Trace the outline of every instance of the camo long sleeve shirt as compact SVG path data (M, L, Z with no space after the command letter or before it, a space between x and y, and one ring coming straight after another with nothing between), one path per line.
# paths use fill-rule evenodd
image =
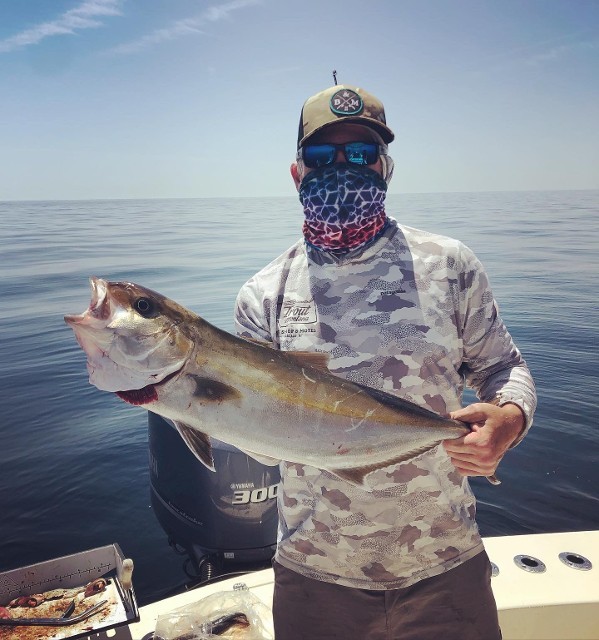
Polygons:
M327 352L330 356L329 369L333 374L395 394L444 415L460 407L464 383L474 388L482 401L514 402L525 412L529 429L536 402L534 387L528 368L500 318L483 266L467 247L455 240L403 226L391 219L384 234L367 248L340 256L308 247L302 239L247 282L238 294L236 320L239 335L267 341L282 350ZM308 466L282 462L279 496L280 528L276 560L288 568L315 579L357 588L388 589L404 587L447 570L473 557L483 549L475 518L475 500L467 480L456 471L441 444L414 459L377 471L369 477L372 493L353 486L327 472Z

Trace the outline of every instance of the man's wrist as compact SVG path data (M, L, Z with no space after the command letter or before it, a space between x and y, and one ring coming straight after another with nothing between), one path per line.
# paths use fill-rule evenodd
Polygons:
M500 407L503 411L506 418L505 426L510 432L511 437L510 447L514 446L519 441L523 435L526 427L526 416L523 409L515 402L508 401L500 405Z

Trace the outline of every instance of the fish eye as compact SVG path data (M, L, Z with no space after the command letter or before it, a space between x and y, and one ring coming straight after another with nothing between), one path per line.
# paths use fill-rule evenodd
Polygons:
M141 297L136 299L134 303L134 308L142 317L149 318L155 316L157 313L157 309L156 305L152 299Z

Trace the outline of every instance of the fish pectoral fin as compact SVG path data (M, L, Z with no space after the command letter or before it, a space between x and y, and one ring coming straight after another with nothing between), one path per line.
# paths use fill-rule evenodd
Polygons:
M332 474L353 485L370 491L372 489L366 481L367 476L376 471L405 462L431 450L438 445L427 445L422 447L405 453L401 455L383 462L363 467L337 469L333 468L326 469Z
M276 459L262 454L257 454L253 452L246 449L241 449L241 451L258 462L264 465L269 466L274 466L278 465L281 461L280 459Z
M205 466L210 470L214 472L215 470L211 444L209 436L181 422L173 421L179 433L186 444L192 452L200 461Z

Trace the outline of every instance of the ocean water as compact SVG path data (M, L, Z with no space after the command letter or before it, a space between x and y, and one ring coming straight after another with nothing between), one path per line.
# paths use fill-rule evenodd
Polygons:
M89 303L89 275L136 281L173 298L225 330L233 330L232 311L237 291L246 279L295 241L301 226L301 207L294 197L266 199L119 200L48 202L0 202L0 571L115 542L135 561L134 585L141 605L154 600L188 582L181 557L171 548L150 506L146 413L88 385L84 357L62 315L82 312ZM599 398L598 353L599 191L421 194L388 196L387 211L403 223L461 239L474 250L486 266L503 317L534 374L540 401L532 431L521 445L506 455L498 472L504 483L495 488L479 478L471 482L478 499L478 520L484 536L599 529Z

